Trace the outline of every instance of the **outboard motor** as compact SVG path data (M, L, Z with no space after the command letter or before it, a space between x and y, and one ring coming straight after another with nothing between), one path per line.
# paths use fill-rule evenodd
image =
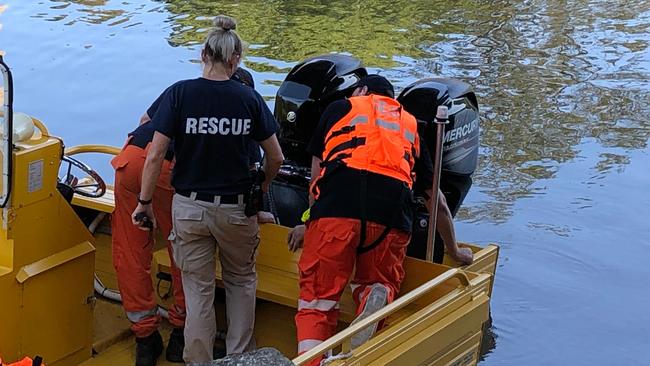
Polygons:
M319 121L320 116L324 110L331 102L350 96L360 78L368 74L360 60L351 56L336 54L328 54L307 59L293 68L289 73L280 87L276 95L274 114L280 125L279 140L286 159L302 166L311 166L311 157L306 154L305 149Z
M418 130L420 138L424 140L433 161L433 154L435 147L436 134L434 120L438 106L443 105L447 106L449 111L449 123L445 126L445 130L442 152L442 169L440 183L440 189L444 194L451 212L455 216L470 188L472 183L471 177L477 167L479 143L479 110L476 96L470 85L457 80L444 78L433 78L418 81L405 88L400 94L397 99L409 113L413 114L418 121ZM413 236L407 252L410 257L425 258L428 215L425 210L419 213L415 221ZM444 255L444 246L440 237L436 234L436 243L434 247L434 261L441 262Z
M307 59L294 67L289 73L277 92L274 115L280 125L279 140L286 160L272 186L265 204L265 209L274 213L282 225L294 226L300 223L300 215L308 206L308 193L310 177L311 156L305 151L322 113L331 102L350 96L360 78L368 74L360 60L346 55L328 54ZM418 132L427 145L429 153L434 153L435 127L432 123L439 105L446 105L449 110L449 123L446 127L443 150L441 189L445 196L452 214L456 214L472 184L471 177L477 166L479 125L477 99L470 85L457 80L437 78L421 80L412 84L402 91L398 99L405 109L418 118ZM428 215L425 210L421 215L422 220L415 219L415 228L408 255L420 258L425 258ZM441 239L437 235L434 260L441 262L444 254L444 247Z
M368 74L360 60L351 56L338 54L327 54L306 59L291 70L280 87L276 95L274 114L280 126L279 141L286 159L271 189L269 200L267 200L267 208L277 216L282 225L293 226L300 223L300 215L308 206L308 190L310 178L311 156L305 151L322 113L331 102L348 97L352 94L359 79Z

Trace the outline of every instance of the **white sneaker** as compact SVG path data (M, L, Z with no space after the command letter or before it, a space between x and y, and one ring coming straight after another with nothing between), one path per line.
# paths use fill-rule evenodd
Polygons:
M357 323L374 313L386 305L388 300L388 290L382 284L374 284L372 285L363 309L360 314L356 317L350 325ZM376 322L354 335L351 340L351 346L353 350L367 341L373 336L377 329L378 323Z

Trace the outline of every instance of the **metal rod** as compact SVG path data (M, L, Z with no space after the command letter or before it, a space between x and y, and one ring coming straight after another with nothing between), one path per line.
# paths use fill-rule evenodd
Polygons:
M434 120L436 127L436 136L433 166L433 172L431 206L429 220L427 240L426 260L432 262L433 261L436 227L438 208L439 191L442 159L442 149L444 132L445 126L448 122L448 108L444 105L437 108L436 118Z
M12 187L11 175L13 167L12 165L13 143L13 81L11 72L0 53L0 71L3 75L3 91L4 95L3 108L3 115L4 121L2 135L2 147L0 147L2 151L2 187L0 208L2 208L2 229L7 230L9 203Z

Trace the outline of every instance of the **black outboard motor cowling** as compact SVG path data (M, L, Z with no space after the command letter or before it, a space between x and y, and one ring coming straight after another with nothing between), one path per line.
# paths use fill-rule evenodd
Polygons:
M333 101L350 96L354 89L359 79L368 74L360 60L351 56L338 54L327 54L306 59L291 70L277 92L274 113L276 120L280 123L279 141L286 159L300 166L311 166L311 157L305 150L318 123L320 116L326 107Z
M269 193L265 209L273 212L278 217L281 224L292 227L300 223L300 215L308 206L308 189L310 177L311 157L305 150L324 110L331 102L350 96L356 86L357 81L368 73L359 59L346 55L328 54L307 59L294 67L287 76L277 92L274 115L280 125L279 140L286 159ZM398 99L405 109L417 118L420 137L427 143L429 152L434 152L435 128L432 123L438 106L444 104L449 108L450 122L446 127L443 154L441 185L451 211L455 216L472 183L471 176L476 168L478 156L478 143L479 127L477 99L470 85L456 80L438 78L422 80L412 84L402 91ZM419 234L415 232L408 252L412 256L424 259L428 216L425 212L416 223L424 222ZM434 259L440 262L444 253L441 239L437 235Z
M449 122L445 127L442 154L442 169L440 181L440 189L444 194L451 212L455 216L470 188L472 183L471 176L477 167L479 143L479 110L476 96L470 85L457 80L444 78L434 78L417 81L405 88L397 99L407 111L414 115L418 121L418 132L421 139L425 142L432 159L436 141L436 128L433 122L438 106L443 105L448 106L449 116ZM416 220L411 243L408 249L408 255L420 258L425 258L428 215L425 210L420 212ZM436 244L434 248L434 261L441 262L444 254L444 247L440 237L436 234Z
M277 92L274 111L274 115L280 126L278 138L286 160L272 186L264 208L274 213L282 225L294 226L300 223L300 216L308 206L308 190L310 179L311 155L306 152L306 148L320 119L321 114L331 102L351 96L359 79L368 74L360 60L351 56L338 54L327 54L306 59L291 70Z
M435 117L438 106L443 105L448 106L449 122L445 127L443 151L442 171L465 176L473 174L476 168L478 159L479 117L477 99L470 85L454 79L433 78L424 79L410 85L401 92L397 99L407 111L416 117L421 138L425 140L430 151L432 152L435 144L435 125L432 123Z

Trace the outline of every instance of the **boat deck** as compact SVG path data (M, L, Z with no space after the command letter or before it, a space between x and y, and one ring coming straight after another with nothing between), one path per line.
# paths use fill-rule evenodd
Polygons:
M126 319L121 305L104 300L98 300L95 310L95 336L94 351L98 353L92 358L81 364L81 366L95 366L132 365L135 358L135 339L129 329L129 323ZM265 319L256 324L255 335L259 347L273 347L279 350L288 357L294 357L296 353L295 347L296 343L295 336L288 337L282 336L290 333L295 334L295 328L293 318L295 314L295 309L265 301L259 301L257 308L257 319ZM160 332L166 344L172 327L167 321L163 320L160 327ZM222 302L217 305L217 314L221 331L225 322L223 318L224 311ZM166 361L163 353L156 365L163 366L180 365Z
M88 366L115 365L127 365L133 363L135 352L135 342L134 337L129 328L130 324L121 305L105 299L99 298L94 309L94 336L93 345L94 357L81 365ZM258 299L256 314L255 336L258 347L273 347L279 350L288 357L294 357L296 353L295 328L294 321L295 307L286 306L263 300ZM117 283L112 263L110 235L96 234L96 273L107 288L116 289ZM218 290L216 307L217 321L217 326L220 331L225 331L225 321L224 294L222 290ZM171 330L171 326L164 318L159 329L166 344ZM158 365L179 365L165 361L163 354L158 361ZM165 293L168 288L168 283L163 281L160 286L160 292ZM157 244L155 249L164 249L164 244ZM165 243L161 239L156 243ZM166 301L159 299L163 305Z
M255 336L258 347L274 347L290 358L296 357L296 334L294 322L298 293L296 264L299 254L287 252L286 245L287 228L266 223L261 229L264 245L260 247L260 251L257 261L258 281L258 302L256 314ZM135 347L134 338L129 328L129 323L120 305L101 299L94 306L95 327L93 347L94 357L82 364L87 366L100 365L132 364L134 359ZM96 272L101 281L109 288L116 289L117 284L112 263L110 231L105 220L99 227L95 235L96 243ZM408 274L402 287L402 295L448 270L448 266L432 265L416 259L406 258L405 265ZM402 308L386 318L385 325L397 324L419 312L437 299L457 288L458 283L453 281L443 284L426 296ZM159 305L169 306L171 298L165 296L169 288L169 282L158 281L155 277L158 272L169 272L169 258L164 247L166 241L158 235L153 255L152 278ZM470 246L475 252L476 260L472 267L493 274L499 249L495 246L484 248ZM341 303L341 312L339 330L345 329L354 315L354 307L349 289L344 293ZM217 329L222 333L225 329L224 290L218 290L217 295ZM172 327L164 320L160 330L165 341L169 336ZM486 288L489 294L491 287L491 279L487 279L481 287ZM171 365L161 356L158 365ZM220 268L217 268L217 282L220 286ZM454 266L454 262L446 258L446 264ZM474 278L476 274L469 274L470 278Z

